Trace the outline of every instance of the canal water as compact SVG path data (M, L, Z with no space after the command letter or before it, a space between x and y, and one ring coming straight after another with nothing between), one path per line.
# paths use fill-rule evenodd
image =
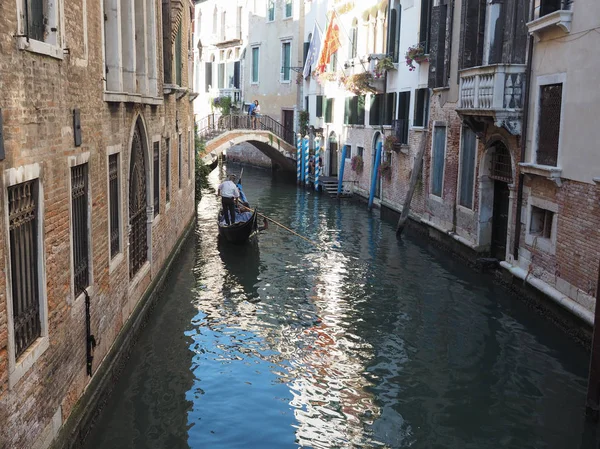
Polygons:
M216 218L218 203L213 191L206 191L199 205L196 234L186 243L153 313L87 441L87 449L237 448L252 449L317 448L519 448L590 448L598 446L583 420L588 353L498 285L464 267L450 256L431 252L423 243L395 238L393 224L380 221L378 212L368 213L364 204L336 201L273 178L270 172L245 168L244 185L248 199L264 213L314 241L313 245L272 225L254 243L244 247L227 246L217 239ZM214 171L210 179L215 186L220 173Z

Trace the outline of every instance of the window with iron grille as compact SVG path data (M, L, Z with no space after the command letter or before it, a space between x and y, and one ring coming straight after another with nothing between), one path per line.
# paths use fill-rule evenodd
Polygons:
M559 143L561 118L562 96L562 83L546 85L540 86L540 95L538 125L538 136L537 163L542 165L557 166Z
M78 296L85 288L89 286L90 279L89 266L89 243L88 204L88 164L85 163L71 168L71 190L72 212L72 228L74 276L74 282L75 296Z
M179 134L178 137L178 188L181 189L182 187L182 138L182 134Z
M11 286L13 311L15 350L17 359L41 334L38 258L38 180L31 180L8 188Z
M146 195L147 191L146 178L147 170L146 163L144 159L145 145L142 136L142 129L140 120L138 119L132 140L130 162L129 191L129 264L130 278L133 278L147 260L147 199Z
M160 204L160 146L159 142L154 142L153 145L153 194L154 216L155 217L159 214Z
M490 178L496 180L508 183L512 183L512 162L510 154L504 143L498 142L494 145L494 149L493 151Z
M118 154L113 154L109 156L109 179L110 223L110 243L111 259L115 257L120 251L120 243L121 239L120 232L120 205L119 182L119 165Z
M165 138L165 179L166 199L166 203L170 202L171 178L170 165L171 167L170 138Z

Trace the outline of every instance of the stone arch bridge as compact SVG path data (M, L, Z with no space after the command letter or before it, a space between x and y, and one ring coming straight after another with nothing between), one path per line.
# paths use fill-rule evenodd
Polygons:
M227 115L216 118L213 114L198 121L198 135L205 143L205 152L200 155L206 164L211 165L216 162L219 155L229 148L237 144L246 142L252 144L282 169L292 171L296 171L296 148L295 144L296 134L293 130L286 129L283 125L272 118L264 115L258 116L253 124L249 115Z

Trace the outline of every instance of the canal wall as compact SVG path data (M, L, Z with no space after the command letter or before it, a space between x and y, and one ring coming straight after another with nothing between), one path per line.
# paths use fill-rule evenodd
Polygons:
M272 168L272 160L268 157L252 144L246 143L242 143L232 146L231 148L227 149L226 158L228 162L233 162L265 168Z
M106 356L98 368L89 384L68 418L58 433L49 449L76 449L82 447L86 438L102 408L111 393L115 383L121 372L124 364L135 345L138 336L145 324L155 304L161 297L161 291L167 278L171 272L184 244L190 238L195 225L195 219L192 219L187 225L183 233L160 271L148 286L119 333Z

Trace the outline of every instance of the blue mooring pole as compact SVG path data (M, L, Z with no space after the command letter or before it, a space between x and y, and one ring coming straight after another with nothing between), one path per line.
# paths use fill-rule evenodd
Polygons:
M297 154L296 152L297 158L296 160L297 164L297 183L300 183L301 179L302 156L302 140L300 134L298 134L297 137Z
M315 178L314 185L315 191L319 191L319 180L321 168L319 161L320 151L320 139L318 136L315 140Z
M343 184L343 178L344 174L345 162L347 150L348 145L343 145L342 149L341 160L339 171L338 189L337 193L338 197L342 194Z
M309 185L310 181L309 174L309 160L310 156L309 145L309 139L307 135L304 139L304 145L303 143L304 151L304 181L305 185Z
M380 163L382 150L382 142L378 142L376 148L376 152L375 163L373 167L373 171L372 176L370 193L369 196L368 207L369 211L372 208L375 192L378 175L378 171Z
M302 139L301 152L301 167L300 184L303 185L305 180L305 153L307 145L306 144L306 139L304 138Z

